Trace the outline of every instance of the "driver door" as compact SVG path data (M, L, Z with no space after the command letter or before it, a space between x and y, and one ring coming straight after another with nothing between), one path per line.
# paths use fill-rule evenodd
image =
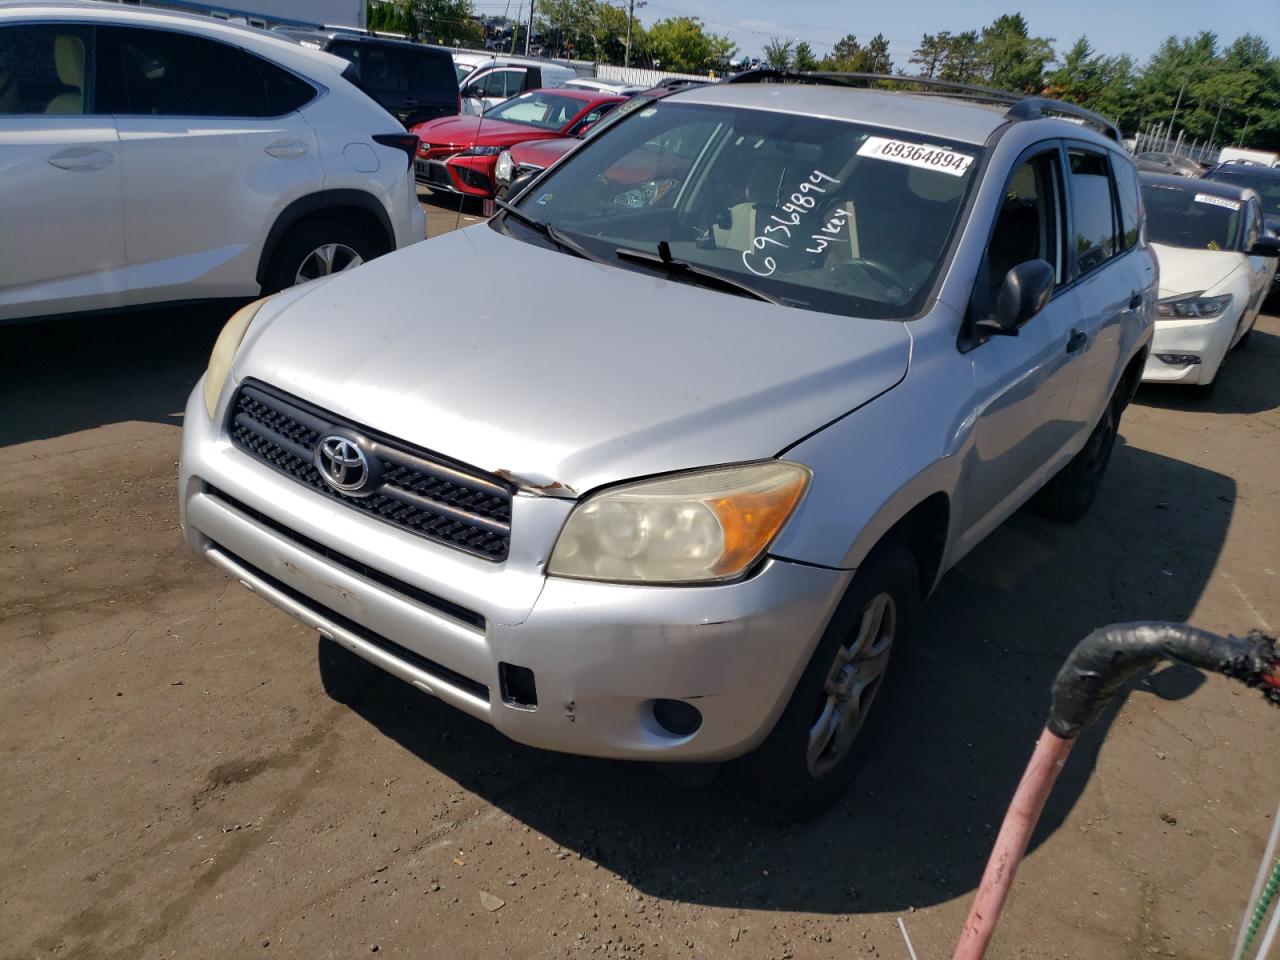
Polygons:
M1005 198L993 228L971 301L970 320L977 320L992 310L1003 279L1012 267L1032 259L1044 259L1055 268L1055 292L1045 308L1011 336L992 336L970 348L976 416L963 468L961 552L966 552L1021 505L1064 461L1075 431L1070 416L1079 365L1075 362L1082 347L1077 297L1070 275L1065 239L1066 211L1065 188L1060 147L1055 143L1037 145L1018 159L1005 190Z

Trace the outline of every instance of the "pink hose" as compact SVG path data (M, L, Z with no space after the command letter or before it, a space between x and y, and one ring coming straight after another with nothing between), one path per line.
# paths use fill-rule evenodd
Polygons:
M1050 792L1075 741L1058 736L1045 728L1040 737L1006 814L952 960L981 960L990 941L1017 870Z

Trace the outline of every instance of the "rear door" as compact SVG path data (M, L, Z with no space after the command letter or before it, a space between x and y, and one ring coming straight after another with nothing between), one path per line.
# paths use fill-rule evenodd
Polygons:
M115 307L120 304L124 255L120 150L113 118L97 109L93 77L95 56L94 29L86 25L44 23L0 25L0 320Z
M296 110L318 94L315 88L292 73L221 41L175 31L114 27L99 29L100 54L115 72L108 97L114 100L121 150L127 272L126 303L256 295L259 289L256 277L260 245L276 212L292 200L321 187L324 179L314 132Z
M1079 346L1077 388L1070 415L1078 443L1082 443L1102 414L1112 394L1119 365L1122 334L1127 316L1144 309L1144 292L1150 284L1154 269L1149 259L1133 255L1138 241L1137 198L1128 164L1118 160L1114 162L1105 149L1073 141L1065 145L1068 175L1071 251L1073 257L1079 318L1072 331ZM1115 173L1126 175L1123 221Z
M994 224L970 306L970 323L989 315L1004 278L1013 267L1032 259L1046 260L1055 270L1055 291L1045 308L1019 329L1016 336L991 336L969 349L974 379L976 418L972 428L973 442L964 466L962 551L967 551L1020 505L1064 459L1075 431L1069 415L1075 392L1079 343L1077 293L1071 283L1070 258L1066 243L1067 210L1063 155L1056 140L1034 146L1018 159L1004 189L1005 200Z

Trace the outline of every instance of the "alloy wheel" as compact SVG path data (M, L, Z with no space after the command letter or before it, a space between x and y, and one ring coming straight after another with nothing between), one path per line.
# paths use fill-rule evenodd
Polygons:
M363 263L363 257L352 247L339 243L327 243L313 250L303 259L296 273L294 282L297 284L351 269Z
M883 592L876 595L864 608L858 627L849 640L838 648L823 684L815 719L810 729L806 757L809 773L816 779L823 777L838 765L848 753L863 726L886 673L898 623L897 606L891 593Z

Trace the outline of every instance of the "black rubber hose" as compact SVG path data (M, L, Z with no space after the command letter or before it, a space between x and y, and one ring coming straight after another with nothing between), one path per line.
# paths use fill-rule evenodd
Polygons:
M1049 730L1060 737L1071 739L1101 714L1109 700L1134 674L1163 660L1171 660L1238 679L1251 687L1262 686L1269 701L1280 706L1280 690L1275 687L1280 671L1280 653L1275 640L1255 631L1243 638L1221 636L1182 624L1154 622L1136 622L1108 626L1093 632L1076 646L1053 682Z

